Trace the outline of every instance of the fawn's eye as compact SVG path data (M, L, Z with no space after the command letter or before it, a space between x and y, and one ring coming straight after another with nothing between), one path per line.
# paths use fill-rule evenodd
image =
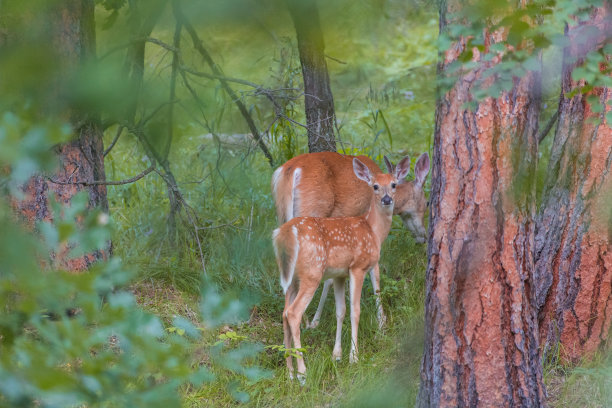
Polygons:
M379 185L375 184L373 187L373 188L376 192L379 188Z
M392 183L391 186L394 190L396 187L396 183Z

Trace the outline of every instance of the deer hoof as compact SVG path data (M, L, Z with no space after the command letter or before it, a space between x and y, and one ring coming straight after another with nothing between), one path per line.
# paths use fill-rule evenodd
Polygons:
M308 329L312 329L316 328L319 324L319 320L313 320L313 321L306 325L307 330Z
M297 378L300 384L300 386L304 386L306 381L306 374L298 373L297 376Z

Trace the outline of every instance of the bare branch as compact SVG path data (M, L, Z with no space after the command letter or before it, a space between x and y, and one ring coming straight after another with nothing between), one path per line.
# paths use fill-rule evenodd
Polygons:
M55 180L47 176L47 180L55 184L64 185L70 185L72 184L89 186L96 185L123 185L127 184L132 183L139 180L154 170L155 170L155 165L151 165L151 166L139 174L131 178L123 180L117 181L65 181L67 182Z
M329 55L325 54L325 57L331 60L341 64L347 64L347 62L343 61Z
M542 131L538 136L538 144L542 142L548 134L552 128L554 124L558 118L559 114L559 110L558 108L550 119L545 127Z
M155 44L167 50L177 54L180 54L180 49L177 47L166 43L158 39L150 37L148 37L143 41Z
M236 104L238 108L245 120L253 136L257 142L260 148L268 160L271 167L275 167L272 155L263 141L252 118L243 102L238 98L233 90L229 86L227 81L223 79L219 79L222 86L225 91ZM178 2L173 0L173 9L177 20L181 22L191 37L194 47L207 63L212 71L214 75L222 76L221 72L206 49L204 47L197 33L182 11Z
M104 151L103 156L105 157L109 153L116 143L121 135L122 132L124 128L122 125L119 125L117 132L115 137L107 149Z

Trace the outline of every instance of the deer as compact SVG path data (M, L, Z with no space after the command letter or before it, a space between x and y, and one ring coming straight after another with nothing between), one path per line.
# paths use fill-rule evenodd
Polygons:
M271 185L276 207L279 226L297 216L330 217L353 216L362 215L368 210L372 195L371 190L354 175L352 160L355 156L343 155L333 152L320 152L299 155L283 164L274 172ZM429 170L430 162L428 153L422 153L415 165L415 181L398 180L395 199L394 214L399 214L406 228L412 232L417 243L424 243L426 234L423 221L427 206L423 185ZM375 295L379 328L383 327L386 321L380 297L380 272L377 266L370 274ZM306 328L314 328L318 326L326 299L333 280L326 280L316 312L311 322L306 324ZM365 156L356 156L374 175L383 173L373 160ZM384 159L388 173L394 173L395 167L385 155ZM299 171L300 181L296 183L295 176Z
M280 283L285 295L285 304L282 316L285 348L290 349L292 341L295 349L301 349L300 330L301 320L321 281L331 279L334 287L337 323L335 343L332 355L336 360L341 360L341 329L346 310L345 299L345 279L349 278L350 311L351 319L351 348L348 360L352 363L358 362L358 343L357 338L360 314L360 300L364 277L368 272L378 268L382 243L386 239L391 227L394 203L399 183L407 174L410 168L410 158L406 157L400 161L392 174L375 173L357 158L352 158L354 173L371 192L370 207L364 215L350 217L294 217L273 231L273 243L276 259L280 272ZM306 368L302 352L297 350L297 377L301 384L305 383ZM290 354L286 359L290 378L294 379L293 358ZM299 168L293 174L293 185L298 186L303 175Z

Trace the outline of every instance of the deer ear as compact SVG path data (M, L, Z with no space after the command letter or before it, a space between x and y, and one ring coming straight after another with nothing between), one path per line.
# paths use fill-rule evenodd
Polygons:
M387 170L387 171L389 174L393 174L395 170L395 167L385 154L384 159L384 160Z
M370 185L373 183L372 176L372 175L368 167L359 160L357 158L353 158L353 166L354 172L357 177L359 179L364 181Z
M396 165L394 174L397 180L401 181L406 177L409 172L410 168L410 160L409 156L406 156Z
M421 188L423 185L429 171L430 164L430 160L429 156L427 152L424 152L419 158L415 166L415 186Z

